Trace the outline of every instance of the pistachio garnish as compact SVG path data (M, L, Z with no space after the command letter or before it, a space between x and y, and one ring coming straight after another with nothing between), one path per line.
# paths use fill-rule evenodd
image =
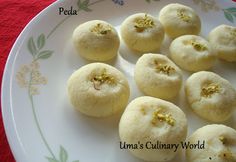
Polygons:
M155 24L154 23L153 19L149 18L146 13L144 16L144 18L141 18L137 20L136 21L134 25L135 29L136 27L137 32L143 32L145 29L154 27Z
M167 74L165 75L169 75L171 72L175 71L175 68L171 67L173 66L158 63L158 62L156 59L154 62L156 71L162 73Z
M144 116L145 115L146 115L145 107L142 106L140 110Z
M205 45L198 42L194 40L186 40L188 41L184 41L183 44L185 45L189 45L193 46L193 48L197 51L203 51L207 50L207 47Z
M219 139L221 141L223 145L226 144L227 140L224 136L220 136Z
M160 109L157 109L157 110L153 112L152 117L151 123L154 125L157 125L155 124L159 121L162 122L166 122L168 124L172 126L174 126L175 122L175 121L171 114L165 114L160 112Z
M236 38L236 29L232 29L234 30L231 30L230 34L235 38Z
M215 93L219 93L220 89L220 86L218 84L214 83L213 83L211 84L210 84L206 86L202 87L201 95L204 97L210 97Z
M115 81L114 77L113 77L108 74L107 75L106 69L103 69L103 70L100 75L98 75L94 76L91 80L93 83L94 87L96 90L100 90L100 86L105 83L110 84L114 84L115 82Z
M190 22L191 18L190 16L186 14L185 10L181 9L180 9L178 10L177 11L177 16L182 20L186 22Z
M112 30L111 26L107 25L106 26L100 23L97 23L91 30L91 32L93 32L97 34L105 35L106 34Z
M195 41L191 41L191 45L193 46L196 51L203 51L207 50L207 47L204 45L200 43Z

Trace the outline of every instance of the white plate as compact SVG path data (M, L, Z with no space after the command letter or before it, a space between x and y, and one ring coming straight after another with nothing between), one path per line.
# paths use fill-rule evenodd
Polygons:
M127 150L121 150L119 147L118 126L120 114L106 119L96 119L84 116L73 109L68 100L66 93L66 85L67 79L73 71L84 65L88 62L77 55L72 45L71 36L73 31L76 26L83 22L94 19L101 19L109 22L118 28L121 22L129 15L139 12L149 13L157 16L160 9L167 4L178 1L150 0L99 0L95 1L83 0L74 0L72 1L57 1L42 12L35 18L31 21L18 38L11 52L5 69L2 88L2 108L5 127L7 135L10 145L15 157L18 162L71 162L77 160L81 162L118 162L123 161L134 162L141 161L132 156ZM235 14L235 3L229 0L222 1L206 0L179 0L180 3L193 7L200 16L202 20L202 30L201 35L206 36L212 28L223 23L231 25L236 21ZM142 95L137 89L133 79L133 68L138 57L134 55L126 53L122 46L119 56L108 63L113 65L122 71L128 78L131 88L131 95L130 100ZM194 114L190 110L186 104L183 91L180 96L172 102L178 105L184 110L188 117L189 123L189 133L208 123L199 118ZM212 70L230 81L236 89L236 63L219 62ZM75 9L80 8L78 15L72 16L58 15L58 7L70 8L71 5ZM236 113L234 117L225 124L235 128L236 124ZM168 55L168 45L163 45L162 52ZM35 65L30 65L34 59L38 61ZM183 157L179 154L176 158L180 161ZM29 77L33 69L35 77ZM185 72L185 80L190 73Z

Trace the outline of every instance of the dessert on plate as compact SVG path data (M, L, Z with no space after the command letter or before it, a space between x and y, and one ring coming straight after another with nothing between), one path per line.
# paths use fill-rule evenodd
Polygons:
M114 27L110 24L104 21L98 20L91 20L80 25L74 30L72 38L73 40L74 45L79 54L86 59L96 61L106 61L111 59L114 58L117 54L119 48L120 42L118 34Z
M155 97L163 99L170 99L176 96L179 92L181 88L182 82L182 73L180 69L167 57L163 55L159 54L154 54L148 53L150 54L145 54L139 58L139 59L136 64L135 69L134 76L136 83L138 87L144 94Z
M171 3L173 4L169 4L163 8L161 10L159 14L159 19L163 26L165 30L165 31L170 38L175 38L184 35L197 35L200 33L201 29L201 22L199 17L193 9L187 6L181 4L175 3Z
M170 55L173 61L180 67L185 70L194 72L199 71L206 70L212 67L214 64L216 60L216 55L212 49L208 41L207 41L203 38L199 36L193 35L185 35L177 38L171 43L170 48Z
M210 43L213 49L216 53L219 58L225 60L225 61L234 62L236 61L236 27L231 26L222 24L223 25L218 26L211 31L208 37Z
M135 99L128 105L123 114L120 120L119 127L119 132L120 138L123 143L130 144L140 144L139 146L143 148L133 149L128 150L135 156L146 161L162 161L160 162L168 161L174 158L178 151L173 148L160 148L158 144L179 144L180 142L185 140L187 133L187 120L185 115L183 111L172 103L159 99L152 97L145 96L143 97L139 97Z
M109 65L102 63L91 63L80 68L71 75L68 81L68 93L70 101L74 108L78 110L84 114L95 117L105 117L116 113L123 110L126 106L128 102L130 91L127 79L125 77L120 71L113 67Z
M203 149L187 149L186 152L186 157L188 162L235 162L236 160L236 130L227 126L223 125L215 124L211 124L213 125L207 125L198 129L186 140L193 144L199 143L197 142L200 141L205 143L205 148Z
M132 15L125 19L121 26L121 36L126 45L132 50L139 52L139 53L156 52L158 51L161 45L164 38L164 30L161 24L158 19L149 14L143 13L139 13Z
M214 73L212 72L202 71L193 74L187 79L185 87L186 96L190 106L193 111L198 115L203 118L213 122L221 122L225 121L231 117L236 107L236 91L229 81Z

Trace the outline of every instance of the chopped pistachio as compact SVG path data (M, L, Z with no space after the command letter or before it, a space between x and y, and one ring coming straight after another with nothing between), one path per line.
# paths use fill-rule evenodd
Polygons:
M142 106L141 109L140 109L143 115L146 115L145 107Z
M204 45L200 43L195 41L191 41L191 45L193 46L195 50L199 51L203 51L207 50L207 47Z
M207 47L204 45L194 40L187 40L182 43L185 45L189 45L193 46L193 48L197 51L203 51L207 50Z
M150 18L146 15L148 14L146 14L145 13L144 18L141 18L137 20L136 21L134 25L135 29L136 27L137 32L143 32L145 29L154 27L154 21Z
M100 90L100 86L105 83L110 84L114 84L115 82L115 81L114 77L111 76L107 74L106 69L103 69L102 73L99 75L94 76L91 80L93 82L94 86L94 87L96 90Z
M203 87L201 93L202 96L205 97L210 97L215 93L219 93L220 89L220 86L218 84L214 83L210 84L206 86Z
M100 23L97 23L91 30L91 32L97 33L98 34L105 35L112 30L111 26L107 25L105 26Z
M175 121L174 120L171 115L172 114L168 114L164 117L167 117L165 119L168 124L172 126L174 126Z
M160 72L165 74L168 75L173 71L175 71L175 67L174 69L173 67L169 65L164 65L157 62L159 61L155 60L154 63L156 67L155 68L157 72Z
M157 110L153 112L152 117L151 123L154 125L156 124L158 118L157 117L160 111L158 108Z
M159 108L158 110L154 111L152 117L151 123L154 125L156 125L156 124L158 121L163 122L165 121L166 123L172 126L174 126L175 122L175 121L171 114L166 114L160 113L160 112Z
M233 29L230 33L235 39L236 35L236 28L234 31Z
M182 20L186 22L190 22L191 18L190 16L186 14L185 10L181 9L180 9L178 10L177 11L177 16Z
M226 144L227 140L224 136L220 136L219 139L222 143L222 144Z

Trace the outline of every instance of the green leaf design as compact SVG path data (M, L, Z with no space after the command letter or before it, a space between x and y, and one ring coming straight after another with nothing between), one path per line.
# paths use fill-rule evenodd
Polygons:
M38 37L37 42L37 47L39 50L43 48L45 44L45 36L46 35L42 34Z
M151 1L161 1L159 0L146 0L147 3L151 3Z
M30 37L28 41L27 48L28 46L28 49L33 56L35 56L37 54L37 50L34 42L33 37Z
M77 4L78 8L87 12L93 11L90 9L89 7L88 9L89 3L91 1L87 0L83 0L85 1L78 0Z
M226 19L233 23L234 22L233 17L230 13L226 12L224 12L224 17L225 15Z
M50 157L46 157L49 162L59 162L59 161L55 159Z
M227 9L225 9L232 13L236 13L236 8L235 7L231 7Z
M62 147L64 146L60 146L60 162L67 162L68 158L68 154L67 151Z
M47 59L52 55L53 51L49 50L45 50L45 51L40 52L37 57L37 59Z
M81 3L83 4L81 5L88 6L89 2L89 0L85 0Z
M229 7L231 8L223 9L223 10L225 18L231 22L234 23L234 16L236 19L236 8L234 7Z
M87 12L91 12L92 10L89 8L83 8L83 10Z

